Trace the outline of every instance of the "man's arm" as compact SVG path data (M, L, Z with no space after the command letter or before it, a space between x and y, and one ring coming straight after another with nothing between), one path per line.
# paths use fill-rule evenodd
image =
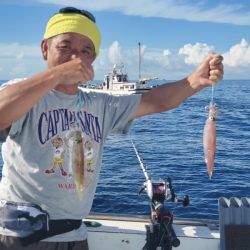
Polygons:
M164 84L149 91L143 94L142 97L141 102L135 112L132 116L132 120L133 119L146 115L166 111L172 109L176 107L189 97L202 89L207 86L211 86L219 81L223 78L223 67L222 62L223 58L217 54L213 54L203 61L203 62L197 69L196 71L186 78L176 82Z
M18 82L18 83L7 86L0 90L0 131L10 126L12 123L20 118L29 111L34 104L44 95L49 91L52 86L53 89L52 77L47 71L42 73L28 79Z
M80 59L78 58L46 70L28 79L24 80L12 85L7 86L1 89L0 90L0 130L7 128L14 122L21 118L24 115L44 96L51 90L64 85L76 85L77 89L77 83L84 82L93 78L93 71L92 66L86 64Z

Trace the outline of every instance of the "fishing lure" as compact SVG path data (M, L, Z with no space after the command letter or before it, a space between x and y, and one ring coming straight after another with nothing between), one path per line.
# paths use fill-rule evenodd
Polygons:
M217 113L219 109L218 108L214 102L214 85L212 85L211 99L210 103L206 108L208 111L208 117L205 123L203 134L203 141L204 157L209 177L211 179L213 172L215 159L216 149L216 121Z
M74 178L77 191L80 199L84 198L83 197L86 184L85 181L85 175L84 171L85 167L84 150L84 139L82 136L82 132L81 132L79 124L77 122L78 118L77 113L80 113L81 105L82 102L80 93L78 91L77 98L77 103L76 120L76 124L75 128L71 132L71 138L72 140L70 154L71 152L71 163L70 161L72 171Z
M209 106L205 107L209 110L208 114L208 117L205 124L203 134L203 145L205 162L207 167L208 174L210 178L211 179L214 167L215 156L216 150L216 117L218 109L216 105L212 100L209 105Z
M75 180L76 188L78 192L79 197L81 200L84 194L85 185L84 174L84 159L83 144L83 140L82 136L81 131L74 131L72 135L73 143L72 142L71 155L71 166L73 174Z

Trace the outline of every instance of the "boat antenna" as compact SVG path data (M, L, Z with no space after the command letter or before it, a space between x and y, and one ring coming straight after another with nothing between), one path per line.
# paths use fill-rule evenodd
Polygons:
M141 78L141 44L139 41L138 45L138 49L139 59L139 80L138 78L139 82Z

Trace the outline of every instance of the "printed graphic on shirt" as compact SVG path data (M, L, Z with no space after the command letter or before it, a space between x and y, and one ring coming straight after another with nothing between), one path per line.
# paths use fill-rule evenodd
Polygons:
M44 172L47 177L50 178L61 176L61 180L58 184L56 188L68 190L77 191L80 199L83 197L85 188L90 184L94 177L96 167L94 158L95 154L94 149L99 147L97 146L101 141L102 136L101 131L101 125L99 122L98 118L86 112L81 112L77 113L74 111L69 111L65 109L60 109L41 113L37 127L38 131L38 140L43 147L48 147L50 146L53 152L51 155L51 165L45 167Z
M52 138L58 134L69 131L72 124L78 124L82 132L86 135L91 137L96 143L100 143L102 138L101 125L98 118L90 113L85 112L87 111L82 111L75 113L75 111L70 111L67 109L56 109L54 110L50 110L46 112L41 113L38 122L38 126L37 130L38 140L41 145L46 145Z
M93 151L93 140L87 140L84 145L85 146L84 149L84 154L85 162L87 167L87 171L90 172L94 172L93 159L94 152Z
M65 150L63 146L64 143L62 138L58 135L51 139L52 146L53 144L54 152L54 156L52 161L53 165L52 168L48 169L45 170L45 173L48 174L54 174L56 170L57 167L59 167L62 176L67 176L67 172L64 170L63 165L64 152Z

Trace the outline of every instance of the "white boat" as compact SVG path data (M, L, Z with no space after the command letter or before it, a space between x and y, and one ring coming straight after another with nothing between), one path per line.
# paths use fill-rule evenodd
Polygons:
M96 88L81 88L86 91L90 91L103 92L108 93L114 95L135 94L138 94L146 92L153 88L153 87L146 84L152 80L159 79L156 77L148 77L140 78L140 80L136 81L129 81L128 76L128 75L124 70L124 65L122 64L115 64L112 71L104 76L104 79L102 83Z
M155 77L141 77L140 69L141 67L141 61L140 42L139 44L139 76L138 81L130 81L127 72L125 72L125 67L123 63L118 64L114 64L112 71L105 75L104 76L103 82L96 88L82 88L87 91L92 91L103 92L116 95L131 94L143 93L148 91L149 90L153 88L147 84L152 80L155 80L159 78Z
M89 216L86 220L88 227L88 241L90 250L142 250L146 243L146 227L150 222L150 218L141 216L101 214L94 214ZM220 235L218 223L217 221L200 221L178 220L173 221L173 227L177 236L180 241L180 245L172 249L183 250L220 250Z
M123 72L122 72L121 68L116 65L114 65L113 71L108 74L104 76L104 79L100 86L99 86L95 88L91 88L80 86L80 88L87 92L91 91L108 93L114 95L135 94L140 94L148 91L154 87L150 86L147 86L147 82L151 80L157 79L156 77L154 78L143 78L139 81L129 81L128 78L128 74Z
M141 80L137 82L135 81L131 82L128 78L128 74L125 72L124 71L124 65L123 63L119 65L117 64L115 64L112 71L106 75L105 74L104 79L102 84L102 88L105 90L110 90L116 91L118 90L129 91L144 90L149 88L145 88L145 82L147 81L141 81Z

